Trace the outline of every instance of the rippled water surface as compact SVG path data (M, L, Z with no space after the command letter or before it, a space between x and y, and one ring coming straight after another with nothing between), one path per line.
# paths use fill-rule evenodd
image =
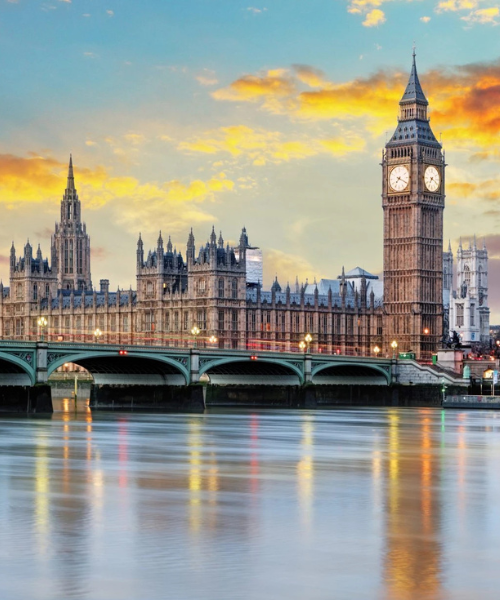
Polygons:
M202 415L110 413L74 412L66 400L51 418L0 418L0 596L1 600L136 599L212 600L269 599L498 599L500 595L500 412L443 411L431 409L370 409L315 411L208 412Z

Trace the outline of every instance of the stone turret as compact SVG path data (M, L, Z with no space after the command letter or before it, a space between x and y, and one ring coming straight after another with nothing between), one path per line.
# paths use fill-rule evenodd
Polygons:
M137 270L139 273L143 266L144 260L144 247L141 235L141 233L139 233L139 238L137 244Z

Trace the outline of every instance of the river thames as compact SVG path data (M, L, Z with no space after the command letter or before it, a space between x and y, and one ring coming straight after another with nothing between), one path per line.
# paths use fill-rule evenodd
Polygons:
M211 411L202 414L91 413L83 407L76 415L70 401L62 401L51 418L1 417L0 422L0 597L4 600L127 600L131 599L220 600L250 599L263 600L398 599L498 599L500 585L500 411L444 411L437 409L378 409Z

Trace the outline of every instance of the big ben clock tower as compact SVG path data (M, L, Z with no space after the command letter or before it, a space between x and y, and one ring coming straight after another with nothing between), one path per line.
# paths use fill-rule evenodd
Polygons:
M414 50L412 68L408 84L401 100L397 128L385 148L382 165L383 171L382 200L384 219L384 345L390 353L391 344L395 339L401 352L414 351L418 358L428 358L437 348L442 335L443 298L442 293L443 261L442 253L443 239L443 215L445 195L445 165L443 148L436 139L430 127L427 113L428 102L423 92L418 78Z

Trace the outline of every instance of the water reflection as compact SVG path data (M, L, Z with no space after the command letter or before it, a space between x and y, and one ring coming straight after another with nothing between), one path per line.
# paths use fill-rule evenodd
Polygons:
M41 600L165 598L165 593L180 600L202 597L211 600L270 598L304 599L367 598L410 600L459 598L462 589L481 589L481 599L497 598L500 525L498 451L500 443L497 413L442 412L437 410L350 410L326 411L208 412L202 415L91 414L85 402L63 399L52 419L0 419L0 496L3 575L0 598Z
M437 599L442 597L441 580L441 546L439 542L440 527L439 496L439 470L436 463L439 459L437 439L432 435L431 424L435 419L436 411L423 409L414 413L415 428L403 430L399 411L389 411L388 416L389 444L388 472L387 491L388 495L385 570L384 576L387 588L387 597L402 600L417 598L430 598Z
M301 458L297 465L298 489L299 501L301 508L302 520L305 530L309 528L311 518L313 494L313 484L314 470L313 453L314 443L313 434L314 430L313 417L310 415L305 415L302 420Z

